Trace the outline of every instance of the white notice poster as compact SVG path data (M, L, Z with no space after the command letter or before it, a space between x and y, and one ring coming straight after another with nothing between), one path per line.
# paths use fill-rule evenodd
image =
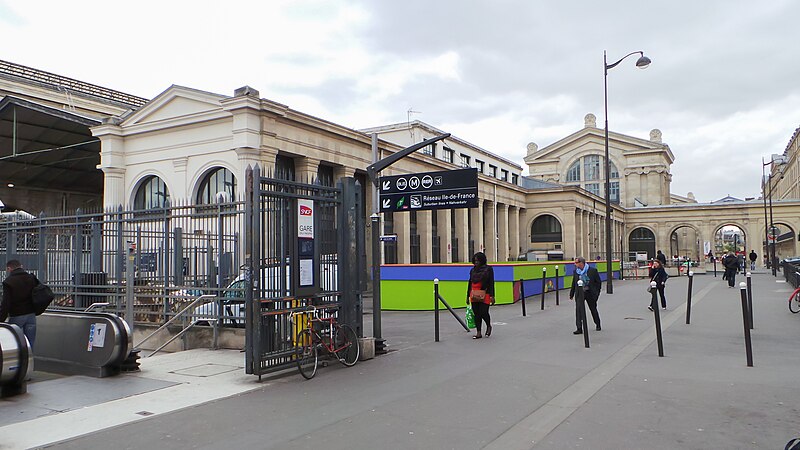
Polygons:
M103 323L94 323L94 335L92 341L92 346L100 348L104 347L104 342L106 331L107 324Z
M314 233L313 200L302 199L298 199L298 238L314 238Z
M313 259L301 259L299 262L299 278L300 286L312 286L314 274L313 273Z

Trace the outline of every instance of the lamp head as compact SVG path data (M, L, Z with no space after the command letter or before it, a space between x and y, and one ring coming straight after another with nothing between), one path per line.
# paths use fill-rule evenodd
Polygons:
M647 57L642 54L638 60L636 62L636 67L640 68L641 69L646 69L651 64L651 60Z

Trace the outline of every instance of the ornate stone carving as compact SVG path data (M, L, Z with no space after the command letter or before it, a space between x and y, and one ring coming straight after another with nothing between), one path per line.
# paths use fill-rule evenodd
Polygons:
M662 132L658 129L652 129L650 132L650 141L653 142L658 143L662 143Z
M531 142L527 144L527 154L530 155L538 151L538 145L533 142Z
M596 127L596 116L591 113L587 113L584 119L585 127Z

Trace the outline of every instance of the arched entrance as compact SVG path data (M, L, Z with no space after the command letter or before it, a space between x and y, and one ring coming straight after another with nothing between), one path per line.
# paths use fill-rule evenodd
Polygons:
M531 248L540 256L545 256L541 254L546 254L546 260L560 260L564 258L563 247L563 236L561 224L557 217L547 214L542 214L534 219L531 225L530 233L531 239Z
M670 246L668 254L665 250L667 258L676 258L684 260L701 261L703 249L702 250L699 234L695 228L687 225L682 225L674 229L670 236Z
M750 249L746 248L751 244L742 228L733 224L727 224L721 226L715 231L713 248L715 256L720 257L725 254L732 252L746 257Z
M775 258L779 261L788 257L795 256L797 255L796 246L796 233L794 229L785 223L775 222L774 225L773 234L775 237ZM762 245L763 256L767 255L766 246ZM761 258L762 263L765 258Z
M656 253L656 241L654 233L649 229L642 226L631 231L628 241L628 246L629 252L633 254L638 253L647 253L647 260L654 258Z

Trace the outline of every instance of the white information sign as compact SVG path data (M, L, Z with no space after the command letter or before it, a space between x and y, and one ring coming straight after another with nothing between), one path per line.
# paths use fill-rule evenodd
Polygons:
M299 262L299 280L300 286L313 286L313 279L314 275L313 270L313 259L301 259Z
M314 204L313 200L303 199L298 199L298 238L314 238Z
M94 326L94 334L92 342L93 347L100 347L98 348L104 347L104 342L106 331L107 324L103 323L95 323Z

